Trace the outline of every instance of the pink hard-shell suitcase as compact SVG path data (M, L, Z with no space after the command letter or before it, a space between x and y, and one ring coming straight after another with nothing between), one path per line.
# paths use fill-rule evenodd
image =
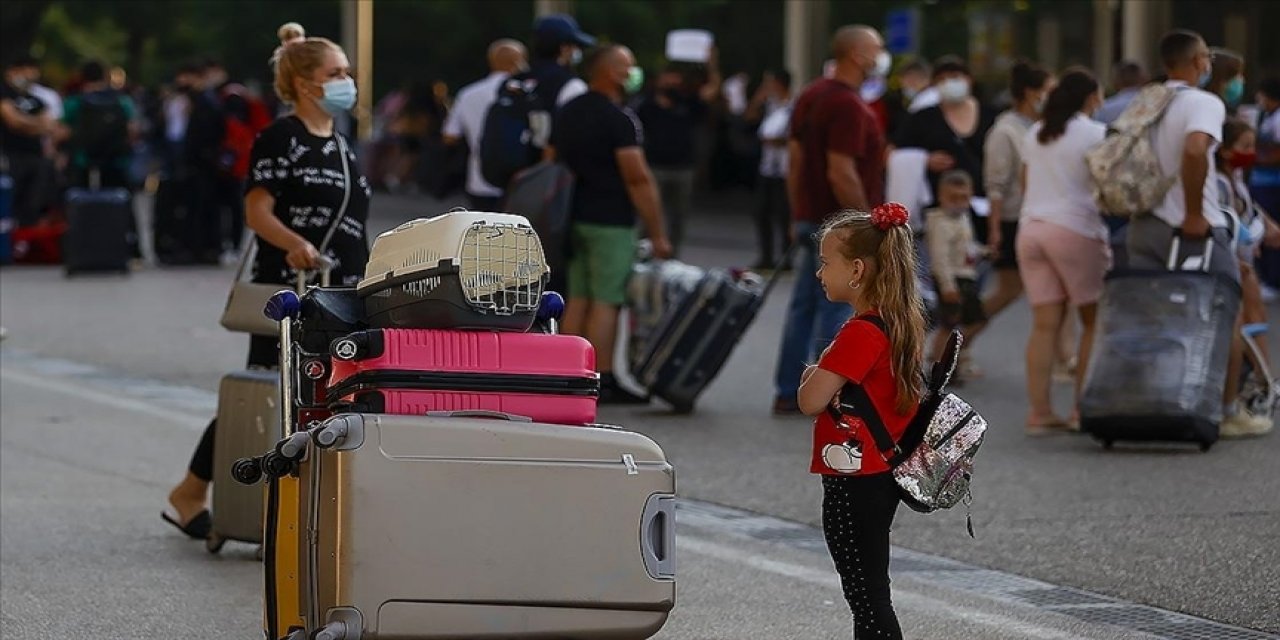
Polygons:
M489 411L531 418L538 422L579 426L595 422L599 383L593 347L581 337L540 333L414 329L377 329L357 332L334 341L331 346L332 366L328 395L332 405L346 411L403 415L424 415L429 412Z

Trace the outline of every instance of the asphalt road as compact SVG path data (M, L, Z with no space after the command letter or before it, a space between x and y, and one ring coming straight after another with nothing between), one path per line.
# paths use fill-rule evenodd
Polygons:
M221 375L243 365L245 340L217 326L230 269L141 270L130 276L66 280L52 268L6 268L0 272L0 321L10 332L0 351L0 568L0 618L5 638L256 637L259 567L243 545L211 559L200 546L179 539L157 518L167 488L180 477ZM1123 447L1108 453L1083 436L1025 437L1021 353L1029 324L1027 307L1019 302L976 343L974 357L987 374L960 392L992 421L974 483L976 541L964 535L964 511L923 516L901 510L893 536L898 547L965 562L962 574L894 561L896 597L909 638L1143 638L1133 628L1172 629L1165 637L1261 637L1215 627L1198 636L1190 619L1151 622L1149 605L1243 627L1280 633L1280 481L1275 474L1280 437L1221 443L1206 455L1185 447ZM769 417L772 372L790 282L785 279L693 416L673 416L662 407L603 410L602 418L647 433L661 443L678 470L680 495L696 504L726 505L741 515L681 524L679 605L661 639L847 637L846 616L825 557L800 543L818 522L819 485L807 472L808 422ZM720 206L694 220L687 260L704 266L746 264L754 258L746 207ZM1052 610L1010 600L1016 576L1073 589L1118 602ZM383 197L376 200L373 230L448 208L438 203ZM799 533L786 536L744 535L730 524L753 514L776 517Z

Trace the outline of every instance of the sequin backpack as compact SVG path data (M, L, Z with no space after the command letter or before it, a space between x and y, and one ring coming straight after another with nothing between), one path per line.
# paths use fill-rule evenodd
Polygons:
M984 438L988 423L969 403L945 389L956 368L963 337L959 331L953 331L941 358L926 375L927 388L916 413L900 440L895 443L863 387L853 383L846 384L840 392L838 405L828 409L838 424L847 416L859 418L868 429L880 454L890 466L904 503L913 510L924 513L953 507L962 500L968 505L971 499L970 484L975 456ZM883 320L876 315L861 317L887 333ZM973 535L972 523L968 522L969 534Z

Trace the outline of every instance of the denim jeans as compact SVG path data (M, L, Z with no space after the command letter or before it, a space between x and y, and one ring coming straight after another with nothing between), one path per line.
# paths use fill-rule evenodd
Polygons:
M799 388L800 378L807 364L813 363L832 340L853 311L848 304L829 302L816 276L818 245L814 235L819 227L813 223L797 223L797 238L800 261L796 269L796 280L789 305L775 378L777 397L795 400Z

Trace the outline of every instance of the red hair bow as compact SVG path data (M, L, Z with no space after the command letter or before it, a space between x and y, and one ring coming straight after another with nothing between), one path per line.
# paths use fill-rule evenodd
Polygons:
M903 205L896 202L889 202L873 208L870 214L870 220L873 225L882 231L887 231L896 226L902 226L907 224L909 217L909 210Z

